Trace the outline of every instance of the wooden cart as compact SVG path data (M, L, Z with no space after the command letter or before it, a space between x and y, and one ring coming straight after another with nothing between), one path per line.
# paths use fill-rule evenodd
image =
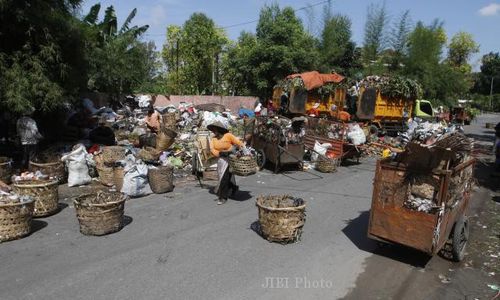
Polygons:
M295 144L287 144L281 134L274 134L271 136L264 136L261 130L262 126L274 127L276 132L281 132L281 130L277 124L273 123L267 123L267 118L257 118L254 124L253 133L251 140L251 147L255 149L257 153L257 160L259 168L263 168L266 162L271 163L274 167L274 172L276 173L285 166L293 165L301 169L303 165L303 159L305 151L305 147L303 143Z
M320 143L328 143L332 145L330 149L336 156L342 160L349 159L355 159L358 163L361 156L361 148L354 145L348 142L344 133L346 132L346 124L342 122L335 121L324 119L308 118L308 123L305 138L304 136L304 141L306 148L313 149L316 141ZM320 124L325 124L336 127L338 131L338 136L335 138L330 138L322 134L318 133L317 129Z
M434 194L434 202L436 209L429 213L408 208L404 205L412 191L409 179L415 176L415 172L398 163L386 159L377 161L368 232L368 236L373 239L384 242L401 244L421 251L431 255L437 254L450 240L452 248L451 253L454 260L459 261L463 259L468 236L468 222L466 214L468 209L473 176L474 159L470 159L449 170L437 170L418 175L432 178L436 188Z

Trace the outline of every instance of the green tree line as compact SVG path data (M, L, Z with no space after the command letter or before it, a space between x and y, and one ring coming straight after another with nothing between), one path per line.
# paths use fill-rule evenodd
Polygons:
M50 111L77 98L82 92L93 91L108 93L114 98L126 93L143 92L169 94L204 94L270 96L274 85L288 74L314 70L326 73L337 72L354 81L368 75L401 75L417 80L424 88L424 97L438 104L453 105L457 99L474 99L480 107L500 109L500 53L490 53L482 57L481 71L474 73L469 60L480 49L470 33L460 32L450 37L445 33L443 21L436 20L428 24L412 20L411 11L389 12L384 5L373 4L367 7L363 42L358 45L352 39L351 19L346 15L333 13L332 4L324 5L322 16L316 17L310 8L306 10L308 23L306 27L295 9L274 4L262 6L254 33L243 31L235 41L230 40L223 29L204 13L195 13L181 26L173 25L166 27L166 40L161 51L156 51L154 43L141 40L149 26L130 26L137 12L133 9L126 19L119 23L113 7L102 8L98 3L85 13L81 11L82 0L0 0L0 108L17 112L33 108L44 111Z

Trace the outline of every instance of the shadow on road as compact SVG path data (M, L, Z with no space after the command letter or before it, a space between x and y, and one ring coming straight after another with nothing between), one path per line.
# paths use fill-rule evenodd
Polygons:
M44 221L33 219L31 223L31 230L30 235L34 234L35 232L39 231L48 226L48 223Z
M430 261L431 257L424 253L401 245L380 243L368 238L367 234L369 218L369 211L363 211L357 218L346 221L347 225L342 231L358 249L377 255L392 259L414 267L424 267Z
M239 190L241 191L237 191L235 195L232 197L229 198L236 201L245 201L251 199L252 197L251 193L248 191L243 191Z
M132 223L133 222L133 218L129 216L125 215L123 217L123 227L125 227Z
M477 160L475 165L474 174L478 184L481 186L491 190L495 192L499 190L500 186L500 180L495 180L492 176L494 172L494 168L495 168L494 164L489 165L478 160Z
M472 138L477 141L485 142L489 142L493 143L495 139L494 136L494 134L474 134L470 133L465 135L469 136L468 137Z

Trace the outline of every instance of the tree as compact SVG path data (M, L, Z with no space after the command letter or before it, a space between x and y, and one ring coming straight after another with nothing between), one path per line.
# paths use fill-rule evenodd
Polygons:
M480 73L477 74L474 90L476 92L485 95L489 95L491 91L493 94L500 94L500 53L496 52L497 53L491 52L490 53L483 55L481 61ZM492 86L493 81L493 89L491 90Z
M368 8L367 15L364 32L364 41L363 48L364 58L365 62L369 63L378 59L378 55L381 51L385 49L387 43L386 30L389 18L384 2L383 6L371 4Z
M463 68L464 72L470 73L471 69L472 69L468 62L472 54L479 52L479 45L474 41L473 37L470 33L464 32L459 32L452 37L449 45L448 60L451 65L459 68Z
M98 22L98 16L101 6L97 4L92 7L87 15L83 19L84 26L88 28L87 33L89 42L87 46L88 59L89 63L88 69L89 71L87 87L92 90L109 93L116 100L122 93L131 93L145 82L152 79L155 66L154 57L151 52L154 51L154 45L140 42L138 38L148 29L149 25L129 27L138 10L133 9L128 16L120 28L118 28L118 21L113 6L108 7L105 11L104 17L102 21Z
M77 25L77 21L72 15L82 1L72 0L41 1L5 0L0 3L0 77L0 107L9 111L18 112L34 109L49 111L59 107L64 101L72 99L78 90L85 83L85 63L83 51L84 38Z
M293 9L288 6L281 10L277 4L269 6L264 6L261 10L256 31L256 38L257 42L251 56L249 58L248 64L253 67L251 76L253 81L249 85L251 92L261 97L268 98L272 93L272 89L276 82L282 79L289 74L294 73L312 70L317 66L318 56L316 49L316 43L313 37L304 30L302 23L299 18L297 18Z
M347 16L339 15L331 16L329 20L325 20L320 42L319 49L321 64L320 70L324 72L330 72L334 70L340 73L346 74L350 74L354 66L354 53L355 45L351 38L351 21Z
M411 22L410 13L407 9L394 24L391 32L390 41L390 45L393 51L393 53L390 64L391 66L391 70L395 71L400 69L404 59L404 56L407 54L408 48L409 35L411 31Z
M169 92L188 94L203 94L218 93L220 89L220 81L219 60L228 42L226 35L221 29L216 28L215 24L212 19L201 13L195 13L183 24L182 28L177 26L169 26L167 29L167 39L163 49L162 56L167 68L167 84Z

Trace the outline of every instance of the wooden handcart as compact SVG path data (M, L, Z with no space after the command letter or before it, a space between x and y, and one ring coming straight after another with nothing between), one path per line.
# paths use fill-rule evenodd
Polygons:
M303 159L305 152L305 145L302 143L293 144L291 143L287 143L285 138L282 134L281 127L271 119L260 117L255 119L254 125L252 130L251 147L255 149L257 153L257 160L259 168L263 168L266 162L268 162L274 166L274 172L276 173L285 166L296 166L300 169L302 169L303 163Z
M447 244L451 244L451 253L454 260L459 261L463 259L468 238L469 230L467 215L473 178L474 159L471 158L453 168L422 173L416 176L425 176L432 179L431 184L435 185L434 200L434 209L428 212L408 208L404 204L410 196L412 191L412 186L409 179L415 176L418 172L411 170L406 166L388 159L380 160L377 163L368 231L368 237L383 242L401 244L421 251L431 255L438 253Z
M216 170L217 158L213 156L210 150L210 131L198 131L195 137L194 143L195 149L192 154L192 173L198 177L198 179L204 178L205 179L214 179L214 173L216 176Z

